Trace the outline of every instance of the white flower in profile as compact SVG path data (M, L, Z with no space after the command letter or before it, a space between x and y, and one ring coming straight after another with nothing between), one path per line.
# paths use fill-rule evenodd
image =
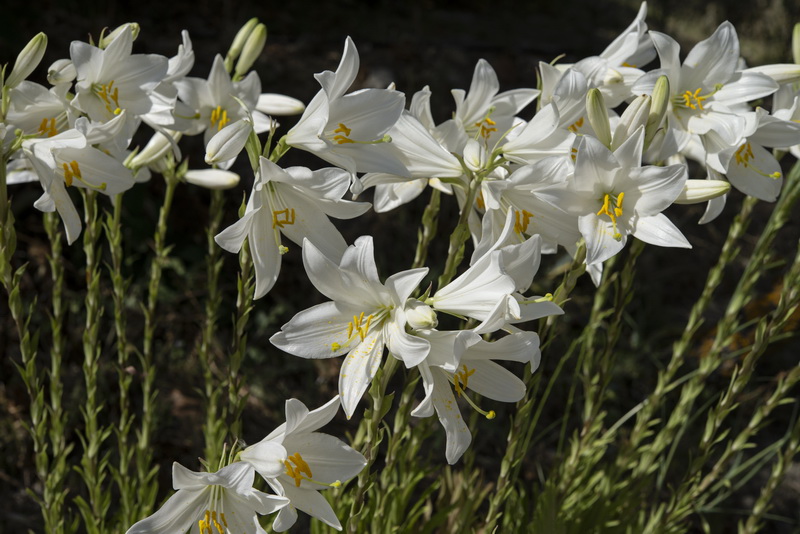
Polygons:
M359 56L352 39L347 37L341 60L336 72L326 71L314 75L322 88L308 105L298 122L285 136L287 145L312 152L319 157L354 174L358 172L383 172L404 176L408 174L387 134L401 115L405 102L404 94L395 90L370 88L344 94L355 80L359 67Z
M530 363L532 372L538 367L540 358L538 334L530 332L522 332L507 336L495 342L488 342L472 331L450 331L422 330L414 333L430 342L431 348L428 357L418 366L423 380L425 399L411 412L414 417L429 417L436 413L446 433L446 458L449 464L455 464L467 449L471 441L471 435L458 406L457 398L463 398L474 409L488 419L494 419L495 412L481 409L467 394L467 390L500 402L516 402L523 398L525 391L525 384L512 373L492 360L503 360Z
M282 255L289 250L281 243L281 233L296 244L303 244L305 239L313 243L329 257L339 259L347 247L345 240L331 222L328 217L344 219L356 217L369 209L370 204L347 201L340 198L347 192L350 182L350 176L340 169L330 168L313 171L303 167L283 168L261 156L259 170L245 212L241 219L217 235L214 240L225 250L236 254L248 237L256 273L255 298L263 297L274 285L280 270Z
M72 129L49 138L28 140L23 143L23 152L36 173L44 190L43 194L35 203L36 208L45 212L57 211L64 222L68 243L75 242L82 228L81 219L66 189L71 186L93 190L111 196L118 194L132 187L134 182L132 173L121 162L89 144L86 135L77 129Z
M624 246L629 234L652 245L691 248L690 244L678 229L661 212L673 203L682 192L687 178L685 165L673 165L665 167L641 166L644 129L640 128L613 153L597 139L586 135L582 138L576 158L575 172L561 189L550 189L540 194L552 204L579 218L579 229L586 242L587 252L586 263L590 265L602 262L618 253Z
M259 525L258 515L270 514L286 506L290 501L285 497L266 494L253 488L255 471L251 463L237 462L227 466L214 473L194 472L175 462L173 466L173 487L176 491L157 512L133 525L125 534L182 534L188 531L203 534L265 534L264 529Z
M333 261L307 239L303 246L304 265L310 280L319 291L332 300L312 307L297 314L274 335L269 339L275 346L293 355L313 359L328 358L346 355L340 371L339 386L343 407L348 418L352 416L359 401L377 372L382 360L384 346L388 346L389 351L409 367L417 364L428 355L428 342L407 333L404 308L409 297L427 273L427 268L406 270L391 276L382 284L375 267L372 236L362 236L346 250L340 261Z
M273 528L277 533L288 530L297 521L297 509L302 511L338 530L342 527L331 506L318 491L338 486L343 482L355 477L367 463L363 455L353 449L337 438L317 431L331 420L339 410L340 400L337 396L323 406L311 412L300 400L292 399L286 401L286 421L262 440L244 450L240 456L243 461L251 464L276 493L288 499L290 505L281 509L274 521Z

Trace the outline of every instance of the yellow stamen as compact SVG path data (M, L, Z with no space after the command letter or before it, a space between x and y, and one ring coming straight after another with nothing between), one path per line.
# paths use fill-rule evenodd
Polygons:
M114 87L114 80L112 80L107 84L98 84L93 86L93 90L104 103L107 110L111 113L118 115L121 111L121 107L119 103L119 88Z
M296 218L295 210L292 208L288 208L283 210L273 210L273 223L272 227L273 229L277 227L283 228L285 224L294 225Z
M356 142L349 138L352 130L342 123L338 123L338 128L333 131L333 133L343 134L341 135L337 135L332 138L339 144L352 143Z
M582 127L584 123L584 119L582 116L581 118L567 128L570 132L577 133L578 129Z
M465 389L468 385L469 377L475 373L475 369L468 369L466 364L462 364L463 371L459 371L454 374L454 388L458 396L461 396Z
M491 136L492 133L497 131L497 128L495 128L496 122L494 121L487 115L483 120L475 123L474 124L475 127L479 128L479 134L482 138L487 139Z
M51 137L55 136L58 132L56 126L56 119L54 118L48 119L44 118L40 124L38 131L39 134L44 136Z
M230 121L226 110L225 110L219 105L211 112L210 119L210 123L212 127L216 127L217 131L219 131L225 127Z
M777 179L782 177L781 173L776 171L776 172L768 174L755 166L751 163L751 159L754 159L754 155L751 144L748 142L741 145L736 151L734 155L735 161L737 165L741 165L752 170L762 176Z
M284 463L287 475L294 479L296 486L299 487L301 482L304 478L304 473L308 478L305 479L309 480L313 476L309 465L304 460L299 452L292 455L290 455Z
M632 68L636 68L636 65L630 64L626 62L623 62L621 66L626 67Z
M622 205L624 198L624 192L621 192L615 199L615 206L612 212L611 203L612 194L604 194L602 206L596 215L600 216L604 215L608 216L613 226L614 232L613 237L617 240L621 239L622 236L617 227L617 218L622 216L623 212Z
M576 148L572 148L571 151L570 156L573 162L575 162L578 153L578 149Z
M531 218L534 215L526 210L519 211L515 210L515 219L514 232L521 234L526 232Z

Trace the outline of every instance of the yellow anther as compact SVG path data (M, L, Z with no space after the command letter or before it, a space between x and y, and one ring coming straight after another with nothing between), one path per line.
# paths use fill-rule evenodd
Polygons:
M568 130L574 133L577 133L578 129L582 127L584 123L584 118L582 117L579 119L574 123L568 127Z
M335 342L331 344L331 348L333 352L335 352L341 349L342 346L339 343Z
M779 179L783 175L779 172L767 173L752 164L751 160L755 157L750 143L746 142L739 147L734 154L735 163L751 169L758 174L762 176L774 179Z
M121 107L119 103L119 89L114 87L114 79L107 84L97 85L93 86L94 91L105 104L106 109L111 113L118 115L121 111Z
M601 209L595 214L599 216L603 215L607 215L614 223L616 217L610 210L610 194L605 194L603 198L603 203Z
M226 110L225 110L219 105L211 112L210 119L210 123L212 127L216 127L218 131L224 128L230 121Z
M621 66L626 67L632 68L636 68L636 65L631 64L626 62L623 62Z
M480 191L476 197L476 203L479 208L480 209L485 211L486 208L485 203L482 192L481 193Z
M292 207L291 209L288 208L283 210L273 210L273 222L272 227L273 229L277 227L283 228L285 224L294 225L296 218L295 211Z
M304 474L310 479L313 476L310 467L302 457L300 453L295 453L294 455L290 455L284 463L287 475L294 479L296 486L299 487Z
M577 148L573 148L572 147L570 156L573 162L575 162L578 153L578 149Z
M475 127L479 128L479 132L481 137L488 139L492 133L497 131L497 128L495 128L496 122L494 121L487 115L483 120L475 123L474 124Z
M614 209L615 216L618 217L622 216L623 213L622 206L623 201L625 193L624 192L620 192L620 193L617 197L616 202L616 206Z
M220 513L220 517L223 523L227 528L228 524L225 517L225 513L223 512Z
M55 136L58 132L56 126L56 119L54 118L48 119L44 118L40 124L38 131L39 134L44 136L51 137Z
M469 377L475 373L476 369L468 369L465 363L462 366L463 370L458 372L454 373L454 388L458 396L461 396L464 391L468 385Z
M346 125L342 123L338 123L338 128L333 132L336 133L343 133L345 137L349 137L351 133L351 129L347 127L346 126Z
M695 110L704 110L703 102L713 95L724 86L721 84L717 84L712 92L701 94L702 88L699 87L694 91L687 90L683 93L674 97L673 101L676 105Z
M518 211L515 210L515 219L514 232L521 234L526 232L531 218L534 215L526 210Z

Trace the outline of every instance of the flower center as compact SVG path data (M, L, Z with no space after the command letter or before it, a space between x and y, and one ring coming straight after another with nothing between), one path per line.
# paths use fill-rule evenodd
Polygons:
M114 80L112 80L106 84L96 84L93 86L93 90L98 97L103 101L107 110L114 115L118 115L122 110L119 101L119 89L114 86Z
M521 234L526 232L531 218L534 217L532 213L525 210L520 211L515 209L515 219L514 232Z
M568 127L567 129L573 133L577 133L578 130L583 126L584 122L584 117L580 117L576 122L569 126Z
M226 110L225 110L219 105L211 112L210 119L210 123L211 127L215 127L219 131L225 127L230 121Z
M475 123L474 126L478 128L480 137L487 141L493 132L497 132L497 128L493 126L497 123L487 115L483 120Z
M107 184L104 182L99 185L92 184L83 178L78 162L74 160L68 163L62 163L62 167L64 175L65 182L68 187L72 185L74 180L77 180L90 188L102 191L106 189Z
M39 126L38 133L43 136L51 137L56 136L58 132L56 126L56 118L54 117L49 119L45 118L42 121Z
M693 91L687 90L683 93L674 97L672 102L676 105L682 107L700 111L704 110L704 106L703 102L713 95L722 88L723 84L716 84L714 90L705 94L701 94L703 88L699 87Z
M754 159L754 154L750 143L746 142L737 149L734 155L735 163L744 167L752 169L753 171L762 176L775 179L781 178L781 173L776 171L775 173L768 174L752 164L750 160Z
M305 474L308 480L313 476L309 465L304 460L299 452L291 455L284 462L286 469L285 473L290 477L294 479L296 487L299 487L304 474Z
M476 372L476 368L469 369L466 364L462 364L462 370L455 373L454 372L453 379L454 388L458 397L463 397L471 407L486 418L490 420L495 418L496 414L494 410L486 411L481 408L466 394L465 389L468 385L470 375L471 376Z
M281 210L273 210L272 214L273 216L273 222L272 227L273 229L277 227L283 228L285 224L293 225L296 219L295 212L294 208L289 208Z
M622 192L614 198L612 194L605 194L602 201L602 206L596 215L600 216L604 215L608 216L613 226L614 232L613 237L617 240L621 239L621 234L618 230L617 225L617 219L623 215L623 209L622 207L625 194L626 193ZM611 207L612 198L614 201L614 208Z
M226 529L228 525L224 513L217 513L216 511L206 510L205 513L204 518L198 521L199 533L202 534L226 534Z

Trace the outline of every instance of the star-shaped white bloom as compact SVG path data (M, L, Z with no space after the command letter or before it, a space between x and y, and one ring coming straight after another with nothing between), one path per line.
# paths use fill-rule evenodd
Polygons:
M258 516L272 513L286 506L290 501L285 497L266 494L253 488L255 470L251 464L244 462L236 462L213 473L194 472L175 462L173 466L173 488L177 491L157 512L133 525L125 534L183 534L188 531L202 533L229 534L265 534L264 529L259 525Z
M578 227L586 242L587 252L586 263L590 265L602 262L616 254L623 248L629 234L653 245L692 248L684 236L661 212L671 205L682 192L687 177L685 165L674 165L666 167L641 166L643 136L645 131L641 128L613 153L598 140L584 135L578 148L575 171L562 189L550 189L540 194L552 204L579 218Z
M406 333L405 305L410 295L428 272L427 268L413 269L394 274L381 283L375 266L372 236L362 236L346 250L339 262L333 261L307 239L303 245L303 258L307 274L315 287L332 301L314 306L297 314L270 339L274 345L291 354L312 359L336 357L346 355L340 371L339 388L345 413L350 417L381 364L384 346L397 358L412 366L424 359L428 352L428 343L424 340Z
M355 217L369 209L369 204L352 202L340 199L348 190L350 182L349 174L339 169L329 168L313 171L303 167L292 167L285 169L261 156L259 171L243 217L215 237L216 242L227 251L236 253L241 249L244 239L248 237L256 272L256 299L264 296L273 286L279 274L282 256L288 249L281 244L281 234L300 245L306 238L331 258L340 258L348 245L328 217L347 219Z
M241 459L253 465L256 470L278 494L289 499L289 506L281 509L273 524L273 529L278 532L286 531L296 522L298 509L341 531L341 525L332 508L319 491L334 487L356 476L367 463L363 455L353 449L337 438L317 431L331 420L339 410L340 400L337 396L323 406L311 411L300 401L292 399L286 401L286 421L258 443L247 448L241 454Z

